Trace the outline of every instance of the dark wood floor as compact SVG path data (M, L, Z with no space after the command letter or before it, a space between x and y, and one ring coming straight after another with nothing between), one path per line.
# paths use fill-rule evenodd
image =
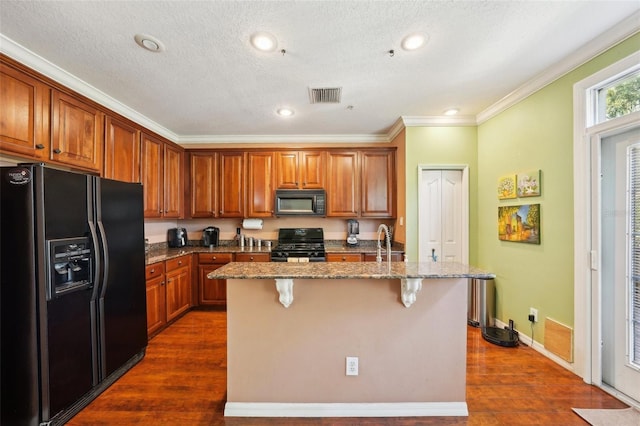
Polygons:
M524 345L514 348L505 348L488 343L482 338L478 329L468 327L467 400L470 417L388 418L312 418L278 419L223 418L226 383L226 318L224 312L208 311L192 311L150 341L145 358L68 423L73 426L96 425L249 425L373 425L396 426L423 425L586 425L570 408L625 408L626 405L597 388L586 384L577 376Z

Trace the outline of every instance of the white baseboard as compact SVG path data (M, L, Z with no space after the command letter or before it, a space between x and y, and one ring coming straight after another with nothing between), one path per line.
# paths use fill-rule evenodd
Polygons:
M521 342L526 345L532 348L546 357L568 370L574 373L574 364L570 363L545 349L544 345L541 344L535 341L529 336L516 329L518 333L518 337ZM497 319L494 319L495 325L496 327L501 328L508 327L508 325Z
M380 403L271 403L249 402L226 402L224 415L230 417L382 417L447 416L468 416L467 402L432 402Z

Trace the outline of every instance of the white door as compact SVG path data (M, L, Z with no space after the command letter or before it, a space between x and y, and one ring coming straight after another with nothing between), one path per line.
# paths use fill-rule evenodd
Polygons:
M421 168L419 178L419 232L418 241L420 262L447 261L468 262L468 194L466 178L466 169L427 169Z
M603 138L601 145L602 160L601 164L602 188L601 220L602 226L601 249L602 268L601 273L601 291L602 381L616 390L640 402L640 127L616 135Z

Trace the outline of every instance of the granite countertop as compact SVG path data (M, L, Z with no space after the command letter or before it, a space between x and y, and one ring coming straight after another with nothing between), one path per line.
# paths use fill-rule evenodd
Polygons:
M409 262L319 262L303 263L255 262L251 263L241 262L231 262L217 269L209 274L207 278L218 279L273 279L296 278L325 279L347 279L354 278L377 279L436 278L467 278L494 279L496 275L471 266L453 262L427 262L423 263Z
M269 248L263 245L260 247L240 247L227 241L218 247L192 246L187 246L180 248L168 248L164 243L150 249L146 256L146 263L147 265L168 260L185 255L195 253L270 253L272 249L278 243L273 241L273 247ZM375 241L361 241L360 245L356 247L347 247L344 242L331 240L325 242L325 251L328 253L376 253L377 245ZM391 248L392 253L404 254L404 247L400 244L394 244Z

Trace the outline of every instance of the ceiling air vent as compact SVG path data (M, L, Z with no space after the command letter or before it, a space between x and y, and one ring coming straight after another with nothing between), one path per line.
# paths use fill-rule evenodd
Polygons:
M341 103L341 87L336 88L309 88L310 104L322 103Z

